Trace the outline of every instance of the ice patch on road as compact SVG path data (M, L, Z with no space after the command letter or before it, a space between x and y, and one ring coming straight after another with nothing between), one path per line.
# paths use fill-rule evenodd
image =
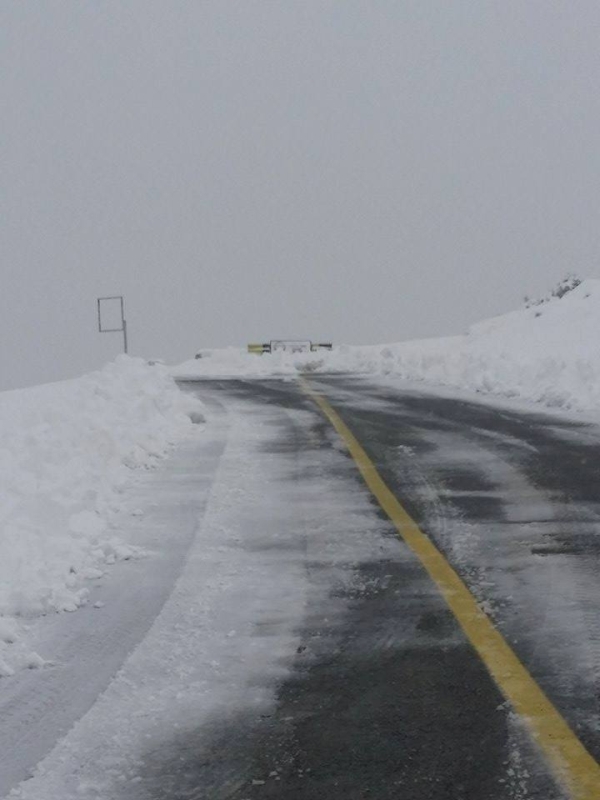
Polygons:
M578 730L596 730L600 706L595 702L595 715L590 715L589 706L572 702L572 698L596 698L600 677L600 627L595 610L598 605L597 558L575 559L555 545L563 539L570 543L583 533L598 538L600 527L596 511L573 498L561 499L536 486L523 463L513 455L523 448L510 437L490 436L488 431L471 428L479 440L465 438L458 432L431 431L422 434L434 447L410 465L414 485L424 487L420 495L425 527L459 571L482 608L525 662L534 676L541 675L557 693L556 704ZM478 492L444 488L445 478L477 464L479 473L490 485L479 494L500 503L491 516L462 515L460 508L463 498L476 500ZM504 447L511 442L511 453ZM549 546L551 555L544 555Z

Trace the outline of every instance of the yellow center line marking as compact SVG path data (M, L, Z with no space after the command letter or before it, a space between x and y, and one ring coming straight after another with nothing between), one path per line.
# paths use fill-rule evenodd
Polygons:
M600 766L586 749L487 616L479 607L475 598L442 554L405 510L380 476L376 468L358 441L323 395L316 392L305 379L301 377L300 382L303 389L318 405L343 440L368 487L396 528L400 536L418 558L441 592L455 617L501 691L527 725L533 737L545 755L556 777L568 792L572 800L600 800Z

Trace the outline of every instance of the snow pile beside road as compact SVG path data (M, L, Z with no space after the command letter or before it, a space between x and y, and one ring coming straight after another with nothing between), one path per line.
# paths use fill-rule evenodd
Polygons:
M553 297L547 302L518 310L474 325L465 336L417 341L372 348L354 348L346 356L353 371L381 373L469 390L500 395L544 404L548 406L588 411L600 411L600 280L587 280L561 298Z
M230 347L204 351L203 357L185 362L172 368L171 373L175 378L184 379L193 379L197 377L263 377L287 375L296 375L308 368L318 368L323 363L316 353L290 353L282 350L269 354L250 354L246 349Z
M547 302L518 310L477 324L464 336L411 341L377 346L340 346L330 353L298 354L249 355L240 350L213 351L208 358L187 362L173 371L174 375L235 375L258 376L296 374L303 371L391 375L406 379L517 398L556 407L595 411L600 409L600 280L587 280L561 298L553 297Z
M192 429L192 419L201 420L201 404L179 390L165 368L123 356L100 371L75 380L9 392L0 393L0 674L10 674L9 658L17 628L7 617L29 617L52 611L73 611L87 600L86 580L101 576L104 565L135 555L135 551L119 540L110 524L111 516L119 511L119 492L135 469L151 467L180 437Z

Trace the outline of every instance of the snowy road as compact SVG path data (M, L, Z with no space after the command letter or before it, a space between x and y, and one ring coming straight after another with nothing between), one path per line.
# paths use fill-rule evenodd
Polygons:
M0 684L0 789L5 793L32 768L35 774L13 791L22 800L220 798L406 798L410 800L559 800L569 797L486 670L428 575L373 501L334 430L294 380L205 380L184 385L203 399L211 413L206 439L182 450L139 487L130 503L146 513L128 537L157 555L120 567L97 592L107 605L40 622L38 650L55 665ZM444 554L542 689L595 759L600 758L600 582L600 431L583 423L372 384L360 379L320 376L312 379L358 438L387 484Z

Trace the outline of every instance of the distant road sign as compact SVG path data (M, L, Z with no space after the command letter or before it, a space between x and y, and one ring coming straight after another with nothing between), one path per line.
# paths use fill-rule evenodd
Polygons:
M98 327L100 333L123 332L124 354L128 354L127 325L124 313L124 300L123 296L108 296L97 298Z
M256 343L248 344L247 348L249 353L258 354L270 353L280 351L295 353L308 352L314 352L320 350L332 350L332 343L314 343L309 340L272 340L267 343Z
M311 342L303 340L272 340L270 343L270 352L283 351L295 353L300 352L311 352Z

